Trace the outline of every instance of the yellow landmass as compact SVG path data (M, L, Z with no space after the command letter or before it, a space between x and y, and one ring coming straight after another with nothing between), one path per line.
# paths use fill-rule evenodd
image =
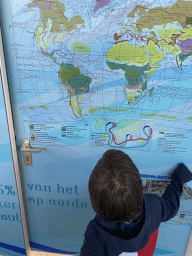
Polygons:
M146 65L149 61L147 54L143 46L137 46L139 45L133 46L127 42L123 42L113 46L114 47L111 47L107 53L107 59L109 60L113 60L118 62L120 62L118 61L127 63L130 65L135 65L142 66Z
M156 67L161 60L163 60L166 55L167 54L158 52L157 47L154 43L155 42L150 41L146 47L145 45L145 49L148 51L150 58L150 63L151 67Z
M192 38L192 26L190 26L186 29L181 30L184 32L178 39L181 40L185 40L189 38Z
M133 89L131 89L126 87L125 89L126 93L126 95L127 99L130 104L134 102L139 98L141 97L142 93L142 89L137 89L139 88Z
M161 41L157 44L159 44L159 49L164 52L167 53L172 53L174 55L179 54L181 52L180 48L176 45L172 46L174 45L167 45L169 44L164 41Z
M166 118L173 119L177 119L177 116L169 116L162 114L158 114L154 113L148 114L140 113L140 115L147 117L154 117L154 116Z
M129 110L125 109L114 109L107 107L98 107L96 108L92 108L88 110L88 113L91 114L95 114L97 111L106 109L107 110L115 112L126 112Z
M78 96L75 96L71 97L71 105L74 112L76 116L82 117L82 112L83 108L78 104L81 102L81 98L80 100L79 96L83 97L81 96L85 96L83 94Z
M181 52L180 48L176 45L174 45L174 49L172 50L172 54L175 55L182 53Z
M136 78L137 74L136 72L129 72L125 71L125 76L127 74L131 76L132 78Z
M173 24L166 24L169 25L169 29L164 27L162 24L161 28L162 26L163 28L159 30L159 34L161 38L165 39L167 43L172 42L172 38L171 40L172 34L180 34L181 31L178 29L174 29L170 26Z
M37 30L36 37L38 41L39 46L41 43L40 34L41 34L39 30Z
M157 67L153 67L148 73L147 75L148 77L156 71L158 67L158 64Z
M43 105L41 105L41 109L42 108L46 110L49 111L49 109Z
M128 94L127 89L125 89L126 93L126 95L127 99L130 104L133 103L133 98Z

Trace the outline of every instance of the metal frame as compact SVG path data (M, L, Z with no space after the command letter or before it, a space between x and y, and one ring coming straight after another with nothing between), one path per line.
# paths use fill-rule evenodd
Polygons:
M13 161L17 190L20 209L21 218L23 231L25 247L26 251L26 255L29 256L31 251L29 239L29 234L27 225L26 214L24 204L24 200L22 188L22 184L20 172L19 168L19 164L17 150L15 133L13 121L13 117L11 104L10 97L8 82L6 68L5 59L4 55L3 40L1 30L1 25L0 28L0 71L2 82L4 98L5 103L5 107L8 125L9 134L11 146Z
M2 80L3 89L7 119L8 124L9 134L11 145L13 161L17 190L19 202L21 218L25 245L26 253L27 256L31 256L31 251L29 239L29 235L26 217L26 215L23 196L22 187L21 175L20 174L18 157L16 143L15 131L14 128L12 111L10 97L8 82L6 68L4 53L3 47L3 43L1 29L1 25L0 27L0 73ZM192 229L190 235L188 242L185 253L185 256L191 256L192 254Z
M191 256L192 254L192 229L191 231L188 242L187 247L185 252L185 256Z

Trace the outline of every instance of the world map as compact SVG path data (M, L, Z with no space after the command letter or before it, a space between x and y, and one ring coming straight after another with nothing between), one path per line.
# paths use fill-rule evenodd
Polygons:
M73 6L69 1L55 0L50 1L35 0L26 2L12 17L14 36L19 75L23 114L31 127L36 123L60 124L60 143L66 145L83 145L121 147L136 148L144 149L144 145L148 145L147 139L154 142L152 148L155 150L159 149L160 142L174 136L167 136L166 132L191 132L192 110L191 66L192 58L192 6L191 1L150 1L143 5L138 5L137 1L113 0L87 1L74 1ZM71 126L84 127L84 132L76 133L70 138ZM35 130L30 127L32 141L38 140ZM179 152L186 152L189 144L184 151L179 148ZM178 134L173 137L180 138L182 134ZM164 146L160 146L162 150L166 150ZM112 134L112 129L117 132ZM110 124L114 127L109 129Z
M145 193L151 193L161 196L170 182L170 172L179 162L183 162L191 171L192 136L192 1L174 0L146 0L142 1L120 0L10 0L1 2L1 18L7 68L10 81L9 85L16 133L17 147L20 148L22 138L30 138L32 149L41 149L40 153L32 153L32 166L24 166L23 151L18 150L24 187L32 249L47 248L52 252L68 254L79 253L89 218L95 215L89 200L87 184L90 174L99 158L107 149L120 149L131 157L139 170ZM161 224L155 255L184 255L191 230L191 212L192 182L184 184L179 211L176 216L165 223ZM69 194L61 192L63 187L67 190L75 187L75 193ZM75 229L70 230L79 215L81 220L75 222ZM66 208L60 204L61 200L67 202ZM3 152L8 152L3 145ZM6 160L3 153L2 161ZM51 191L45 190L49 186Z

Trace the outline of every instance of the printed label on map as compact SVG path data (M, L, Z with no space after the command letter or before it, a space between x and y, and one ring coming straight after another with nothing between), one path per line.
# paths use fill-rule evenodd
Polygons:
M154 134L154 138L153 151L167 153L192 154L192 149L191 145L192 135L191 133L173 132L156 131Z
M35 123L37 124L31 124L29 125L31 142L33 145L40 145L42 144L48 146L62 146L60 147L69 146L80 146L90 140L90 127L87 125L83 125L79 126L75 125L69 125L47 124L39 124Z
M60 129L61 131L60 125L54 124L45 124L35 123L31 123L29 124L30 132L31 144L35 146L36 145L55 146L61 146L61 136L59 133ZM63 146L65 146L64 144Z
M80 145L87 143L89 140L90 142L90 126L86 125L73 125L63 126L65 125L61 126L62 143L69 145L76 146L82 146Z

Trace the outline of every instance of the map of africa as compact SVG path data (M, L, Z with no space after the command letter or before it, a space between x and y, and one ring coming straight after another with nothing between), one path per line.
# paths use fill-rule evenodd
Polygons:
M20 84L20 91L23 114L30 130L32 143L42 143L42 137L47 138L47 142L62 146L75 145L107 146L115 148L130 148L144 150L153 150L161 152L192 153L190 148L192 113L192 90L191 86L192 78L192 2L180 0L174 1L154 1L145 5L138 5L136 1L114 0L86 1L74 1L74 5L67 1L59 0L46 1L34 0L23 4L17 3L18 11L12 15L14 37ZM41 125L42 134L37 132Z

